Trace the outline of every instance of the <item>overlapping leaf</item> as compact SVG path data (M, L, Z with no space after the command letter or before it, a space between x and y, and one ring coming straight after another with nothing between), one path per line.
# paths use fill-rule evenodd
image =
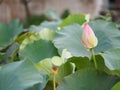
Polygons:
M110 90L114 84L119 80L116 79L118 78L114 76L110 76L104 73L95 71L96 70L90 69L84 69L79 71L78 71L75 73L66 77L65 78L62 83L58 86L57 90Z
M106 67L110 69L111 71L109 72L120 77L120 48L115 48L117 49L112 49L103 53L102 56L103 56Z
M93 68L94 66L90 60L86 57L73 57L69 59L68 62L71 62L75 64L77 70L85 69L86 68Z
M34 42L27 45L26 46L24 49L20 50L20 57L22 58L26 58L33 61L34 62L40 62L38 61L42 60L46 58L49 58L55 56L59 55L58 54L56 49L51 41L43 40L36 40L38 41L34 41Z
M103 58L104 58L105 64L110 70L120 70L120 48L115 48L117 49L112 49L108 51L106 51L106 52L102 54Z
M23 61L16 62L3 66L0 71L0 90L25 90L25 89L33 87L34 85L38 84L42 87L41 88L40 90L42 90L45 86L47 80L47 76L46 78L45 74L38 72L36 68L34 67L33 63L29 60L21 60Z
M3 23L0 24L0 48L4 48L10 44L14 39L16 36L20 34L23 30L22 25L19 24L21 23L17 20L14 20L11 24Z

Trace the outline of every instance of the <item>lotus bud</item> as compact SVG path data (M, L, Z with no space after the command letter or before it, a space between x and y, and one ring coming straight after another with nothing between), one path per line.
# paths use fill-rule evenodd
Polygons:
M83 46L89 49L94 48L96 46L97 46L98 41L97 38L94 33L90 26L86 23L84 24L84 28L82 36L82 42Z

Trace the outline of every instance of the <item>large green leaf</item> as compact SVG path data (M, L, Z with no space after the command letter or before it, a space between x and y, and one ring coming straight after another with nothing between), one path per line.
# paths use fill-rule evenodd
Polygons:
M96 70L90 69L85 69L78 71L75 73L64 78L63 82L58 86L57 90L110 90L114 84L119 80L116 79L118 78L114 76L110 76L104 73L95 71Z
M81 26L77 25L70 25L72 26L67 26L63 28L59 31L57 33L55 37L54 42L55 46L59 49L66 49L71 52L72 55L75 56L89 56L90 52L87 51L86 48L83 47L81 42L82 32L83 30ZM119 44L120 38L120 31L117 29L116 28L113 23L108 22L99 20L94 21L90 22L90 25L93 29L98 39L98 44L96 48L95 46L95 52L98 53L106 51L112 48L120 47L120 42Z
M40 90L41 90L46 86L44 86L46 82L47 78L46 78L45 74L38 72L36 68L34 67L33 63L29 60L21 60L23 61L16 62L9 64L6 65L1 68L0 73L0 90L24 90L28 88L30 88L37 84L38 84L42 87L41 88Z
M68 26L63 28L59 31L57 33L54 40L53 41L55 45L58 49L66 49L70 52L72 52L70 53L74 56L86 56L86 55L90 56L90 52L86 51L88 50L82 46L81 39L82 33L82 29L79 25L75 24L75 25Z
M93 68L93 65L91 61L86 57L73 57L69 59L68 62L71 62L75 64L77 70L80 70L86 68Z
M26 58L33 61L34 62L39 62L40 60L44 60L43 59L52 57L58 55L56 48L54 46L51 41L43 40L39 40L35 41L33 43L27 44L25 48L21 50L20 51L20 57L22 58Z
M70 15L65 19L64 19L60 25L60 27L68 26L69 25L76 23L81 25L86 22L85 15L81 14L72 14L74 15Z
M111 70L120 70L120 48L115 48L117 49L112 49L103 53L102 55L104 59L105 63L106 66Z
M5 48L5 47L9 45L7 44L10 44L15 38L15 37L23 31L22 25L19 24L21 23L17 20L13 20L15 21L11 22L11 24L3 23L0 24L0 48Z

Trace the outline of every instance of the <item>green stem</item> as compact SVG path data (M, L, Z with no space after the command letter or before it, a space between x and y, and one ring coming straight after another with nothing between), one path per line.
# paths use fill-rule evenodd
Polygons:
M56 85L55 74L53 74L53 87L54 89L52 90L56 90Z
M94 62L95 68L98 69L97 63L94 52L94 49L91 49L92 53L92 57Z

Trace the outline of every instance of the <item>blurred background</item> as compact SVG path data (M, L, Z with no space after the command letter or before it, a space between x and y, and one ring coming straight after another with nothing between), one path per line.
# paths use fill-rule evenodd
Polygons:
M99 18L101 17L101 15L109 17L110 16L112 17L112 21L120 21L120 0L0 0L0 22L11 22L12 20L17 18L18 19L24 23L25 23L26 27L28 24L28 26L32 24L36 24L36 25L41 23L42 21L47 20L51 20L51 17L58 19L58 17L62 18L62 19L66 17L70 14L81 13L90 14L92 19Z

